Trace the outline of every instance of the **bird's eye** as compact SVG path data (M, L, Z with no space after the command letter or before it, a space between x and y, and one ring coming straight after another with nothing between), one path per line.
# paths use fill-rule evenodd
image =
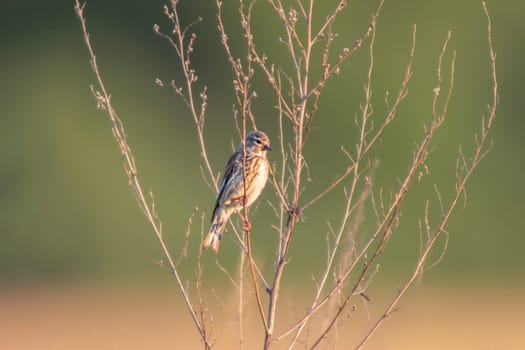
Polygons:
M257 144L261 144L263 142L259 139L255 139L255 141Z

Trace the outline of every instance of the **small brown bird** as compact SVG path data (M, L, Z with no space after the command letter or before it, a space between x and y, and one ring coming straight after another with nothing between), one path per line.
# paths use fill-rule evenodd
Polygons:
M267 182L269 167L267 156L267 151L271 150L269 138L266 134L260 131L252 131L246 135L245 141L240 144L227 163L219 189L219 191L212 216L212 225L208 234L202 243L204 248L212 247L217 254L219 249L220 241L222 234L229 218L234 212L242 210L244 206L249 207L259 196ZM244 163L247 168L243 171ZM244 150L246 150L246 157L244 157Z

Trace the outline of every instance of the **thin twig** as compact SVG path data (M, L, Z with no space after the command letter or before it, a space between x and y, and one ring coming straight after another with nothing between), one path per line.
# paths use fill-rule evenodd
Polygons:
M384 312L368 332L355 349L361 349L383 322L393 311L401 298L422 272L424 265L427 261L430 252L438 239L442 234L446 234L446 227L451 216L456 207L470 177L486 153L485 148L489 131L495 118L495 114L498 101L498 89L496 69L496 57L492 42L492 32L490 16L485 2L483 2L483 10L487 20L487 34L491 72L492 86L492 99L491 103L488 107L489 114L488 119L482 118L481 132L481 136L476 144L476 149L474 155L463 176L458 180L459 184L456 188L455 195L450 203L446 212L439 225L431 236L418 260L413 272L409 278L400 289L389 304Z
M113 108L110 101L110 96L107 90L100 74L95 55L87 28L86 20L84 15L85 3L81 5L79 0L76 0L75 9L77 15L81 23L85 43L88 49L91 59L90 63L98 84L99 91L95 91L97 100L100 106L106 110L111 122L113 135L119 147L123 157L124 165L129 182L130 188L159 241L162 250L169 264L170 270L176 280L177 284L188 310L204 344L206 349L212 349L208 341L205 319L199 318L190 300L187 288L183 284L176 266L164 241L162 234L162 227L160 221L154 213L154 205L148 203L143 192L138 176L134 158L129 145L126 139L126 134L122 122Z

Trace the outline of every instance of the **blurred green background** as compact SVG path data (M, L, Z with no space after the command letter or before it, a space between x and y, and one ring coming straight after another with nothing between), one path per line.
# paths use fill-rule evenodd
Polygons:
M130 193L106 114L98 109L89 89L94 80L79 23L73 9L73 1L5 1L0 4L0 137L2 141L0 171L0 286L30 282L132 281L163 280L171 278L155 262L163 259L157 242ZM453 184L455 160L460 146L468 156L473 149L473 134L479 131L480 119L490 101L490 85L485 20L480 1L403 1L386 1L378 22L373 83L374 103L378 118L384 110L383 98L386 90L394 94L401 80L407 61L413 24L417 24L417 44L413 78L407 99L399 110L398 118L372 156L381 161L376 177L387 192L406 171L415 142L421 139L423 124L429 117L438 54L448 30L453 30L450 48L457 51L455 88L446 123L437 136L429 163L430 175L407 202L401 222L382 261L383 273L394 279L403 279L403 271L415 261L418 242L417 219L423 212L424 198L429 197L436 208L432 185L437 182L446 202ZM162 12L163 0L137 2L89 0L86 9L88 26L106 86L111 91L113 104L124 122L145 189L153 190L169 245L175 253L181 249L189 216L194 215L189 254L196 255L201 229L206 230L215 195L201 178L199 152L193 121L183 102L168 88L157 87L156 80L180 79L180 63L167 42L153 33L153 23L168 33L170 27ZM491 1L488 5L492 17L501 97L493 133L494 147L468 184L468 206L454 215L449 226L450 239L447 253L441 264L427 277L436 282L489 283L494 280L520 286L524 281L523 229L525 161L522 87L524 79L525 30L522 24L523 5L521 1ZM347 167L340 146L352 150L356 135L353 120L362 102L367 64L367 43L344 65L342 75L331 81L321 102L314 131L305 152L312 177L304 196L306 201ZM208 111L205 131L211 164L219 172L238 140L232 116L232 75L219 41L213 2L181 1L181 12L186 23L201 16L204 20L194 28L198 35L193 58L201 84L208 85ZM290 269L300 277L317 272L324 258L327 221L336 226L341 215L343 194L338 190L306 214L306 221L299 225ZM335 48L347 47L365 31L376 2L352 2L334 28L339 35ZM256 254L268 262L276 242L274 233L263 225L274 218L266 200L277 200L268 186L253 219ZM261 50L283 52L276 38L283 33L263 0L255 5L254 23ZM260 96L253 105L260 125L276 143L278 126L275 102L263 81L255 87ZM234 6L225 3L226 22L236 54L243 52ZM229 266L237 262L237 248L230 239L225 239L219 259ZM190 274L194 260L190 258L184 266ZM213 264L213 257L207 251L204 263ZM328 9L322 6L318 10L322 18ZM256 236L257 228L267 236ZM278 161L277 152L269 156Z

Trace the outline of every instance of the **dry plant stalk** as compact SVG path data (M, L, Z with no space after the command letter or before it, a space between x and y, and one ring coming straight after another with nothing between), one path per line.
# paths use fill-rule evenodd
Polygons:
M176 264L164 240L163 236L162 223L157 212L153 195L150 191L148 200L142 188L133 154L127 140L126 133L122 122L112 105L110 99L110 95L107 90L100 74L96 58L91 42L84 14L85 3L83 4L76 0L75 7L76 13L80 20L84 36L84 40L90 55L90 61L91 67L95 75L98 87L91 87L99 109L103 109L107 112L110 119L112 132L123 157L123 163L126 174L128 178L128 184L138 204L151 226L161 246L164 255L168 262L169 269L175 278L184 301L206 349L211 349L211 345L208 339L209 336L207 327L209 322L208 317L204 312L205 308L200 298L198 303L194 304L191 300L188 289L184 284L181 278Z
M252 29L253 1L239 0L239 19L245 39L246 51L243 57L236 57L231 48L223 16L222 1L216 0L218 29L223 47L232 70L235 101L233 112L239 137L243 139L249 127L256 129L256 118L252 111L252 104L257 95L253 88L254 76L259 72L264 77L274 93L278 114L280 159L271 170L271 179L278 203L271 203L277 218L275 226L278 240L272 274L267 277L260 266L267 266L267 262L256 261L252 254L250 233L230 223L240 246L239 272L236 276L216 262L238 292L239 348L243 348L245 341L243 321L247 291L253 292L264 335L263 349L268 349L277 342L289 349L299 347L316 348L334 333L355 295L368 300L366 292L377 271L377 259L385 249L400 219L400 211L409 192L428 171L426 164L430 142L444 122L454 85L455 51L450 56L448 49L451 33L447 34L438 60L431 114L421 140L416 146L406 174L400 181L390 200L385 201L381 190L374 187L373 172L377 166L370 158L370 152L396 117L398 107L405 100L411 77L416 44L416 26L413 27L412 42L404 75L392 102L386 96L387 112L373 124L372 88L376 27L383 0L362 35L353 45L334 55L332 44L336 37L331 27L348 4L345 0L338 1L322 23L314 27L314 0L300 0L286 8L280 0L265 1L282 25L284 35L282 42L295 70L286 71L257 49ZM353 152L342 149L349 159L345 171L311 199L302 199L305 162L303 152L319 107L318 102L329 80L340 74L344 62L368 41L369 66L360 115L356 117L357 143ZM330 231L326 261L307 310L292 325L276 334L280 293L296 226L302 214L320 201L330 192L340 188L343 184L346 201L342 204L341 223ZM475 151L469 162L461 154L457 162L455 192L450 202L444 203L437 191L441 214L437 224L430 225L428 201L420 226L421 243L419 258L406 280L355 348L360 349L391 314L408 289L424 271L439 262L446 249L446 243L437 261L430 265L429 256L440 237L449 238L445 227L465 192L467 182L490 148L488 134L493 124L498 98L495 56L490 18L485 2L482 8L487 18L489 56L493 88L487 116L482 118L481 130L475 139ZM141 188L134 159L127 141L123 125L112 106L97 65L87 29L82 5L77 0L75 8L80 20L98 87L93 89L99 107L107 111L111 122L114 137L122 153L130 188L155 233L205 348L211 348L211 316L206 306L202 284L201 249L196 269L195 301L185 285L162 237L162 227L152 196L148 202ZM201 19L187 25L181 24L177 0L173 0L163 11L173 26L167 35L156 24L154 31L167 40L174 49L180 62L183 75L182 83L170 82L174 92L184 100L194 121L201 151L204 180L217 192L218 177L209 162L204 133L207 98L206 86L197 92L197 74L190 61L197 35L191 30ZM375 215L375 230L358 245L355 238L363 224L365 205L370 205ZM308 328L321 309L329 315L321 328L314 334ZM319 67L314 67L314 46L323 46ZM444 62L449 57L450 77L443 77ZM246 281L246 270L250 271L251 284ZM449 84L442 95L443 80ZM192 230L190 217L186 235Z

